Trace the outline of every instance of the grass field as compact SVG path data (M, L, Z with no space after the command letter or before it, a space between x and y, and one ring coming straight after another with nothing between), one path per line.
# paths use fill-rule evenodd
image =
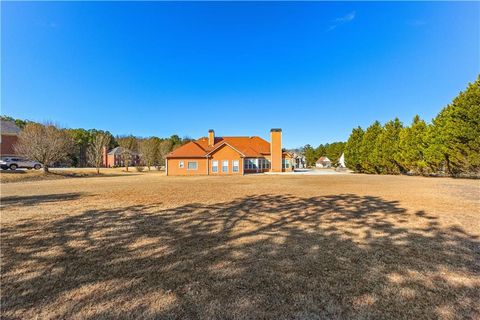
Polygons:
M108 176L109 177L121 175L125 176L126 175L138 172L134 167L130 167L127 173L124 168L116 168L102 169L98 176L95 168L83 168L79 169L75 168L52 168L48 174L44 174L42 170L29 170L25 169L13 170L0 170L0 182L4 183L21 182L34 181L53 180L86 177ZM146 170L144 174L159 173L153 170L148 172Z
M9 183L1 185L1 286L2 318L44 319L55 318L91 319L117 318L146 319L172 318L187 319L207 318L344 319L348 318L395 319L480 319L480 185L478 180L392 176L342 175L335 176L275 176L261 175L238 177L166 177L159 173L129 173L103 176Z

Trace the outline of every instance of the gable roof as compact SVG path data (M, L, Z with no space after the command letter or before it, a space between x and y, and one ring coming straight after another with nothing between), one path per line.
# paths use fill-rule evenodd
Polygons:
M3 134L17 135L19 134L21 130L14 122L1 119L0 126L0 130L2 135Z
M251 137L215 137L214 146L208 146L208 137L203 137L194 141L192 141L178 148L167 155L166 158L177 158L200 157L205 157L214 152L223 145L228 145L245 157L259 157L270 154L270 143L263 139L257 136Z
M331 162L331 161L328 157L324 156L320 157L316 162L317 163L327 162Z
M169 153L166 157L179 158L198 157L202 157L206 156L206 151L204 147L195 141L191 141L180 147Z
M240 155L245 156L245 154L238 150L227 142L225 141L221 141L223 142L218 143L213 149L206 154L207 156L215 152L220 148L225 145L228 146L240 154Z

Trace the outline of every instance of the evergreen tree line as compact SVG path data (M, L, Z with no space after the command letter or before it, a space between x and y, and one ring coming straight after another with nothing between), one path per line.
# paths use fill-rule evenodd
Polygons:
M462 92L448 105L441 110L431 123L426 122L416 115L409 126L404 126L398 118L387 122L383 125L377 120L365 130L360 127L354 128L345 146L345 160L348 167L356 172L380 174L399 174L434 175L469 176L480 177L480 75L475 82L469 84L466 90Z
M14 122L18 126L23 130L28 124L46 127L56 127L60 132L65 133L65 137L69 139L68 148L68 154L55 164L69 165L76 167L85 167L93 165L89 156L89 152L91 148L95 143L99 136L104 136L106 143L107 151L119 146L142 155L142 162L147 166L160 166L165 164L165 155L187 142L193 140L187 137L181 138L177 135L173 135L167 138L162 138L154 136L146 138L138 137L132 135L126 136L114 136L108 131L93 129L88 130L83 128L71 129L62 129L50 123L46 124L40 124L32 121L12 118L14 117L3 115L0 119Z

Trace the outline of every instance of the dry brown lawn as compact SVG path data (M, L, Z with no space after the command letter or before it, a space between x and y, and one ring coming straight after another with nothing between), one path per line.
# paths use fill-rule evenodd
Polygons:
M69 169L64 169L52 168L48 174L44 174L42 170L22 170L24 169L16 170L0 170L0 183L23 182L30 181L53 180L70 178L89 177L98 177L95 168ZM134 168L130 167L127 173L124 168L101 169L100 176L114 176L121 175L134 174L138 171ZM149 172L150 173L158 173L155 171ZM148 173L146 171L142 174Z
M94 319L117 318L143 319L254 318L285 319L480 319L480 184L479 180L363 175L315 176L169 177L158 174L138 174L11 183L1 185L1 312L3 318L42 319Z

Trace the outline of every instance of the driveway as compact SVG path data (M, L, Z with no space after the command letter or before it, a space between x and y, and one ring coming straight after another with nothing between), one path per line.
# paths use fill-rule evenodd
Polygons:
M340 175L349 174L352 172L350 171L338 172L333 169L295 169L295 171L294 172L290 172L274 173L267 172L264 174L271 174L300 175L335 175L339 174Z

